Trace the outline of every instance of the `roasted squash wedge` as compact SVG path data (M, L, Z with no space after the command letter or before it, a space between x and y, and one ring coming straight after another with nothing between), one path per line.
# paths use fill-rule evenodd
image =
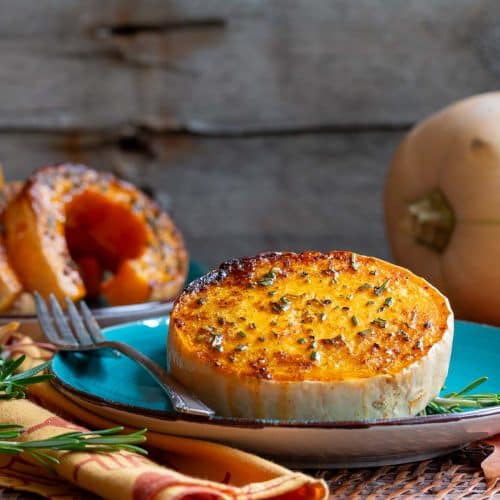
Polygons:
M0 311L4 311L12 305L22 290L22 286L11 264L6 251L3 230L0 233ZM22 182L15 182L0 186L0 220L3 220L3 214L7 205L18 193L22 186Z
M86 280L91 294L100 292L111 305L131 304L152 300L166 300L176 296L184 283L187 272L187 255L182 237L169 216L144 194L133 186L107 173L101 173L81 165L65 164L45 167L33 174L17 197L8 206L5 212L6 245L13 265L26 289L31 291L38 290L42 295L55 294L58 299L68 296L75 301L87 294Z
M287 253L262 254L252 258L235 259L189 285L177 300L172 311L168 339L168 361L173 375L221 415L226 416L288 419L353 420L399 417L417 414L439 393L447 374L453 334L453 315L446 298L425 281L405 269L377 259L346 252L306 252L301 254Z

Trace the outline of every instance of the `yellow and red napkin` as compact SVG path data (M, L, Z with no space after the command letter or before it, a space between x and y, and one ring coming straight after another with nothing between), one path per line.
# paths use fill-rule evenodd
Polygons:
M89 492L104 498L127 500L189 499L196 500L235 499L323 499L328 497L327 483L301 473L297 473L248 453L222 445L199 440L148 432L146 446L154 459L126 451L107 453L57 452L60 464L49 469L22 455L18 456L0 455L0 485L38 493L51 498L89 498ZM21 438L26 440L41 439L75 430L82 430L81 425L93 429L113 428L117 424L85 410L66 398L48 383L32 385L28 400L5 400L0 402L0 424L15 423L25 427L26 431ZM51 357L51 353L45 347L20 334L12 327L0 327L0 343L14 354L24 353L27 357L22 369L28 369Z

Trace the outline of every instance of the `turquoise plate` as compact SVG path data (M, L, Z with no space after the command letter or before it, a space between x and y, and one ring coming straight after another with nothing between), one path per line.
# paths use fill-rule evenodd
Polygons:
M164 393L141 367L123 356L100 357L90 354L60 353L53 358L52 371L55 376L54 384L71 399L91 411L119 423L139 426L165 433L215 440L263 454L285 463L297 466L362 466L387 464L422 459L448 452L474 440L500 433L500 407L469 411L463 413L360 422L273 421L214 417L210 418L174 416ZM488 326L456 320L452 359L445 391L459 390L476 378L486 375L490 379L479 388L481 392L500 392L500 372L498 368L500 347L500 329ZM168 318L161 318L111 327L105 330L105 337L123 341L133 346L162 365L166 365L166 341L168 330Z
M60 353L53 358L52 369L57 378L67 387L111 403L132 407L136 410L151 410L172 413L172 409L163 392L142 368L124 356L116 357L100 357L86 354ZM500 329L456 320L452 359L446 386L446 392L460 389L478 377L487 375L490 379L480 387L481 392L500 392L500 372L498 368L500 347ZM166 340L168 329L168 318L162 318L115 326L105 330L106 337L113 340L119 340L131 345L165 367L166 362Z

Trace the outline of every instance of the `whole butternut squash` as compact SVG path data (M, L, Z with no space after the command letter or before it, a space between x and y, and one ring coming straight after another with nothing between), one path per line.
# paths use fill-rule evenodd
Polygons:
M155 300L165 300L175 297L183 285L187 272L187 255L181 235L168 215L155 203L135 187L107 173L101 173L81 165L65 164L45 167L32 174L17 197L7 207L5 213L6 247L12 263L26 289L31 291L38 290L42 295L55 294L58 299L68 296L76 301L86 295L86 276L92 293L96 293L96 279L101 279L100 291L112 306Z
M404 139L395 154L388 174L385 192L385 212L388 236L395 260L402 265L425 277L450 298L457 317L500 325L500 92L493 92L472 97L449 106L416 126Z

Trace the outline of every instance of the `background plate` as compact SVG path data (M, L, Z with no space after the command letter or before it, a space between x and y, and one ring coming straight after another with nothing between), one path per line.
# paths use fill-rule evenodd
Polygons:
M102 328L118 324L138 321L150 318L155 318L169 314L173 304L173 301L156 301L122 306L92 308L93 314ZM0 315L0 326L12 322L19 322L21 326L20 330L25 334L30 336L35 340L46 340L40 330L39 324L36 315ZM186 284L206 273L205 267L196 261L190 261L188 276L186 280Z
M152 379L137 365L125 357L100 357L86 354L60 353L53 358L52 370L56 377L54 383L69 397L90 410L120 423L130 424L164 433L207 439L232 445L270 457L280 462L299 467L366 466L398 463L428 458L449 452L469 442L500 433L500 407L455 414L361 422L339 422L254 420L244 419L179 417L173 414L167 399ZM500 392L500 372L497 366L500 347L500 329L456 320L454 346L446 390L458 390L477 377L486 375L490 378L479 390L484 391ZM168 329L168 318L163 318L116 326L105 331L106 338L122 340L132 345L162 365L166 363L166 340ZM120 382L116 384L118 373Z

